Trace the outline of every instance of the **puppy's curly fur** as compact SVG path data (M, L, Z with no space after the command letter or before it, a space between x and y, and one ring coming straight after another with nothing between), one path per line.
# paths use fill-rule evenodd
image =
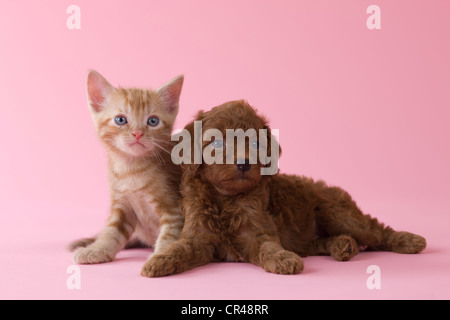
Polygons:
M330 255L340 261L348 260L358 253L360 245L372 250L382 250L403 253L418 253L425 248L426 242L423 237L406 232L397 232L361 211L348 193L340 188L327 186L323 181L315 181L306 177L282 174L260 175L261 163L251 164L244 170L236 164L203 164L184 164L181 188L182 194L182 210L185 217L185 224L179 240L173 243L164 251L154 255L144 267L141 274L151 277L163 276L182 272L215 261L244 261L260 266L269 272L284 274L295 274L303 271L303 262L300 256L315 255ZM214 108L208 112L199 112L195 120L202 121L203 133L210 128L217 128L225 135L226 129L266 129L268 133L268 150L272 141L267 120L261 116L245 101L233 101ZM185 128L193 134L194 126L191 122ZM203 142L202 149L211 142ZM235 153L235 163L240 163ZM247 158L250 151L247 146L246 151Z

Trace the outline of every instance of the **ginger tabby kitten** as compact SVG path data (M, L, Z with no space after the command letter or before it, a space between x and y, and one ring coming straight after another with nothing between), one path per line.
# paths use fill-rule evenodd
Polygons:
M171 161L170 153L173 143L170 138L179 105L179 99L183 83L182 75L156 90L131 89L115 88L96 71L89 71L87 85L90 111L99 137L106 148L108 155L109 180L111 201L110 215L105 227L96 238L76 241L69 247L75 250L73 258L77 264L92 264L112 261L117 253L130 242L140 242L155 248L155 252L161 251L178 238L184 223L179 204L179 186L181 175L180 168Z

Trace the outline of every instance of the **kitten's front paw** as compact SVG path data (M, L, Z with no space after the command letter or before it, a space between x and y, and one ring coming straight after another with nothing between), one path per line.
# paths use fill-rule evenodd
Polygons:
M87 247L85 248L79 248L74 251L73 259L75 263L80 264L96 264L108 262L112 261L114 258L114 254L105 250L94 248Z
M296 254L287 250L283 250L275 254L270 260L265 263L263 267L265 271L278 274L297 274L303 271L304 266L302 258Z
M155 254L146 262L141 271L141 275L147 277L160 277L170 275L176 273L176 271L174 259L167 255L159 254Z

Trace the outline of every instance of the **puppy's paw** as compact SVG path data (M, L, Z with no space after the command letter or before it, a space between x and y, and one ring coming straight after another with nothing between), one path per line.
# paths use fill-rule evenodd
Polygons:
M348 261L354 256L359 253L359 247L355 239L347 235L342 235L333 239L331 244L329 245L330 255L339 261Z
M283 250L278 252L265 263L263 267L265 271L278 274L297 274L303 271L304 266L302 258L296 254L287 250Z
M426 240L422 237L418 235L407 232L395 232L392 236L388 238L387 245L390 250L397 253L411 254L415 254L420 252L425 249L426 245Z
M75 250L73 257L73 261L78 264L96 264L108 262L112 261L114 258L114 254L106 250L92 247L88 247L84 248L82 247Z
M141 271L141 275L147 277L158 277L167 276L173 274L177 271L175 267L174 260L171 256L160 254L155 254L146 262Z

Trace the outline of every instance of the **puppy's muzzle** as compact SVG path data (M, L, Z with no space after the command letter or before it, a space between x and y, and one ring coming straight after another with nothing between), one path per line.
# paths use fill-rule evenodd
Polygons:
M241 159L243 160L238 160L236 166L239 171L244 172L245 172L251 169L251 165L249 161L249 159L244 159L246 160Z

